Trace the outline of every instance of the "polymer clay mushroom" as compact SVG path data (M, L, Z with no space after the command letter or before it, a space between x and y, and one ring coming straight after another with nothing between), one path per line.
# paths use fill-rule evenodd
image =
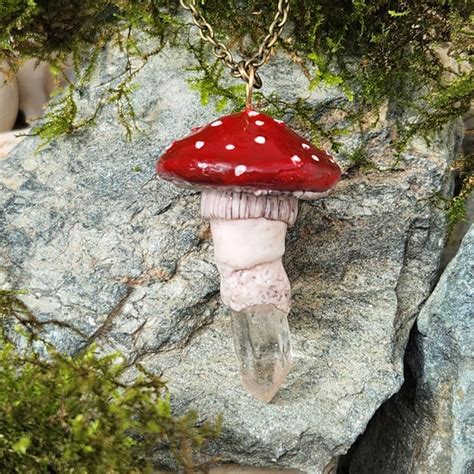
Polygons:
M157 172L160 177L180 185L202 190L201 211L203 218L210 220L216 263L221 276L221 299L232 311L232 322L234 342L242 383L253 396L267 402L272 399L289 371L292 359L290 337L287 318L290 308L291 293L290 284L282 263L287 228L294 224L298 211L298 199L315 199L325 196L340 178L340 169L330 155L314 146L280 121L249 108L242 112L226 116L198 129L190 135L174 142L157 162Z

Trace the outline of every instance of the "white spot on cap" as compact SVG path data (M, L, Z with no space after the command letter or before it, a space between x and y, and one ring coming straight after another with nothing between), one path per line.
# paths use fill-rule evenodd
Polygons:
M200 149L204 146L205 142L203 141L196 141L195 146L196 149Z
M256 120L255 123L257 126L263 126L265 122L261 120Z
M285 123L284 122L283 120L275 119L274 120L275 122L281 124Z
M248 115L252 117L255 116L259 115L259 112L253 110L249 110L251 111L248 111Z
M202 169L206 169L208 166L208 164L206 163L201 163L201 162L197 164L198 168Z
M331 157L330 156L329 161L334 164L335 164L335 160Z
M246 172L247 169L245 165L238 165L235 169L235 175L238 176L239 176Z
M259 144L265 144L266 140L266 138L262 136L257 136L254 141Z
M231 144L227 144L225 147L226 150L233 150L235 149L235 145Z
M303 149L308 150L310 149L310 146L307 144L306 143L302 143L302 145Z
M315 161L319 162L320 160L318 159L320 158L315 155L311 155L311 158Z
M224 123L220 120L218 120L212 123L211 124L212 127L216 127L221 125Z
M302 160L301 159L298 155L295 155L291 157L291 161L296 165L300 164Z

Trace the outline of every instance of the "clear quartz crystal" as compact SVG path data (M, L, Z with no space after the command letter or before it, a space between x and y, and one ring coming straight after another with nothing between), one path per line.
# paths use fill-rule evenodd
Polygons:
M290 370L292 358L290 335L286 312L282 311L270 304L261 304L248 307L238 312L232 310L232 327L235 351L238 359L241 380L245 388L255 397L263 401L268 402L273 398Z

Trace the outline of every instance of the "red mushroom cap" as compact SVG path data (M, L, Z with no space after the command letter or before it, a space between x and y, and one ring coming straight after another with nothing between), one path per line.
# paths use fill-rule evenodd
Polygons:
M324 193L331 189L340 178L341 172L339 167L328 153L315 147L305 139L287 127L283 122L253 110L248 109L242 112L223 117L199 129L185 138L175 141L159 160L156 167L158 175L162 178L184 185L201 188L207 187L240 190L258 190L280 192L309 192Z

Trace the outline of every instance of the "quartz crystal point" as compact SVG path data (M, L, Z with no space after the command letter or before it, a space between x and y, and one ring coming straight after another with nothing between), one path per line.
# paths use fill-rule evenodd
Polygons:
M265 402L269 402L274 396L290 370L292 357L289 327L286 313L269 304L261 304L248 307L238 312L231 310L233 336L235 352L238 360L241 381L245 388L255 397Z
M243 192L204 191L202 201L201 214L210 220L216 262L221 278L221 300L231 309L234 343L243 385L255 397L266 402L271 400L284 380L289 370L291 362L290 336L287 319L290 307L291 293L290 283L281 260L285 250L285 237L288 225L297 217L297 199L283 196L257 196Z

